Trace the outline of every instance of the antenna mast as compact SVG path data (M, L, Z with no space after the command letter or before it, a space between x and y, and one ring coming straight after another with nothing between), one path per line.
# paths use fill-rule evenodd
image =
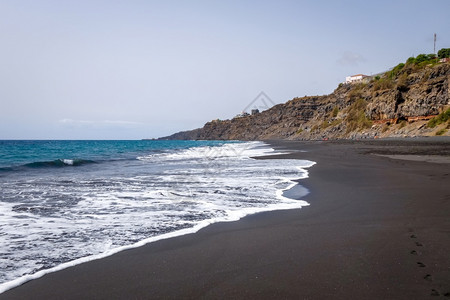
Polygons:
M434 33L434 53L436 56L436 33Z

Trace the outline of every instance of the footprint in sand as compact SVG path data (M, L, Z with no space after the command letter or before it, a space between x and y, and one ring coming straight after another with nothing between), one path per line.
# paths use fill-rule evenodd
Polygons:
M421 262L417 262L417 265L420 267L426 267L426 265Z
M440 296L440 294L437 290L433 289L431 291L431 296Z
M425 281L432 282L433 280L433 278L431 274L427 274L423 277ZM441 295L438 290L432 289L430 295L433 296L441 296ZM418 267L423 268L427 266L425 264L421 262L417 262ZM419 254L416 250L412 250L411 249L410 254L415 255L419 255ZM416 240L415 245L418 247L423 247L423 244L417 241ZM442 295L445 296L443 297L450 298L450 292L448 292ZM417 239L417 237L415 234L411 234L410 237L412 239ZM412 228L411 230L410 228L409 232L413 232Z

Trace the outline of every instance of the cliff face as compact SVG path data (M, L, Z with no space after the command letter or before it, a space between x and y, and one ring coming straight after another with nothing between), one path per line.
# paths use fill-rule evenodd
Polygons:
M295 98L283 104L280 104L258 114L221 121L219 120L206 123L204 127L189 131L180 132L162 139L246 140L283 139L316 139L361 138L411 136L423 136L439 134L449 135L449 121L432 128L427 127L428 120L446 110L450 107L450 93L449 89L450 75L450 63L444 63L426 67L418 70L413 67L406 67L391 79L386 75L381 78L371 79L363 83L340 85L331 95L311 97Z

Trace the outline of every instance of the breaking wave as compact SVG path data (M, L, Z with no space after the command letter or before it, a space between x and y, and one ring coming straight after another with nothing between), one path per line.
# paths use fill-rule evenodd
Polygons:
M76 159L56 159L58 160L48 161L40 161L24 164L23 167L32 168L57 168L73 166L80 166L88 164L93 164L98 162L92 160Z

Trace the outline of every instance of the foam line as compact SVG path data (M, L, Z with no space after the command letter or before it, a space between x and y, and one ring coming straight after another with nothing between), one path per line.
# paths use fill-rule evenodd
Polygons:
M118 247L106 251L102 253L88 256L76 259L45 270L41 270L33 274L28 274L4 283L0 284L0 294L6 291L21 285L31 280L37 279L47 274L55 272L84 263L107 257L122 251L139 247L157 241L198 232L201 229L213 223L236 221L246 216L257 213L270 211L301 208L310 204L306 201L287 198L283 194L298 184L296 180L307 178L308 174L307 168L311 167L316 163L311 161L297 161L303 165L295 167L299 170L300 176L295 178L280 177L278 182L284 187L275 190L275 196L281 202L271 203L263 207L236 207L235 209L229 208L225 210L226 214L220 217L215 215L215 218L198 221L191 227L147 238L133 244ZM175 153L172 157L174 159L185 159L199 157L205 157L205 151L213 151L217 157L230 157L234 159L239 155L250 157L271 154L276 154L275 150L267 147L255 149L251 147L262 145L264 143L251 142L249 147L248 143L238 144L231 144L234 148L226 148L230 146L225 145L218 147L223 149L209 149L212 147L198 147L184 150L179 153ZM148 159L146 156L143 160Z

